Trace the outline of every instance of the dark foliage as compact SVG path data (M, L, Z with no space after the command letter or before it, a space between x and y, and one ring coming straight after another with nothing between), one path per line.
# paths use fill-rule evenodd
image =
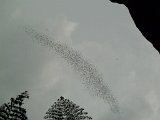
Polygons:
M48 120L77 120L92 119L91 117L87 116L88 113L83 111L85 110L82 108L81 108L71 101L67 99L63 99L65 98L61 96L60 99L56 100L58 101L56 102L51 106L46 113L46 116L44 118Z
M9 103L5 103L1 106L0 107L0 120L26 120L28 119L26 115L26 109L21 107L23 106L21 105L25 104L23 102L25 98L29 98L29 96L27 92L28 91L26 91L22 93L15 98L11 98Z
M115 2L120 4L124 4L129 10L130 13L137 27L141 32L145 38L153 44L153 45L159 52L160 54L160 43L159 45L160 36L159 31L160 33L160 11L159 0L126 0L111 0L109 1Z

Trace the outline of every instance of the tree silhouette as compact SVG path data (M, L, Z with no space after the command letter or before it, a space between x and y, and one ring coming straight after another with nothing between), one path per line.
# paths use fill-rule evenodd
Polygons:
M90 116L87 116L88 113L86 111L85 113L83 108L78 108L80 107L68 99L63 99L65 98L61 96L59 100L58 98L57 102L53 102L55 103L51 106L51 109L50 107L46 113L46 116L44 118L48 120L77 120L92 119Z
M29 100L29 96L27 92L28 91L26 91L22 93L15 98L11 98L10 101L11 102L5 103L1 106L0 107L0 120L26 120L28 119L26 115L26 109L21 107L23 106L21 105L25 104L23 102L25 98L28 98Z

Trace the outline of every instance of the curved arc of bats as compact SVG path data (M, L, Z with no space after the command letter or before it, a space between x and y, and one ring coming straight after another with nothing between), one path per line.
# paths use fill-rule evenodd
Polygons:
M110 107L112 112L117 113L119 112L119 108L117 100L112 94L110 89L108 85L105 85L103 79L102 74L100 74L94 65L90 63L83 57L81 53L66 45L61 43L56 42L53 38L51 38L44 34L36 31L36 30L30 27L25 27L25 32L32 38L37 40L42 46L46 46L49 48L53 50L62 58L67 61L67 62L74 70L78 72L83 81L83 84L95 95L101 98L105 101L107 101Z

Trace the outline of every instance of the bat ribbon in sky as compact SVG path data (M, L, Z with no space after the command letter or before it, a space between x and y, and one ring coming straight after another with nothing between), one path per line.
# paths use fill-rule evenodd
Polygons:
M112 95L111 91L108 86L108 85L105 84L103 80L102 74L100 74L94 65L90 63L83 57L81 53L68 46L65 44L60 43L54 40L54 38L51 38L44 34L36 31L36 30L30 27L25 27L25 32L30 36L35 39L42 45L50 48L58 55L66 61L74 70L75 71L80 75L83 80L83 84L95 95L99 97L108 102L108 103L110 107L113 112L119 112L119 109L117 101L113 95Z

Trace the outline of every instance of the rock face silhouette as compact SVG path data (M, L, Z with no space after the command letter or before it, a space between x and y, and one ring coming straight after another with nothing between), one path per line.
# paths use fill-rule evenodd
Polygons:
M160 36L160 4L158 4L158 0L110 0L110 1L115 3L124 4L128 9L137 27L141 32L146 39L153 44L153 45L158 51L160 54L160 46L159 42Z

